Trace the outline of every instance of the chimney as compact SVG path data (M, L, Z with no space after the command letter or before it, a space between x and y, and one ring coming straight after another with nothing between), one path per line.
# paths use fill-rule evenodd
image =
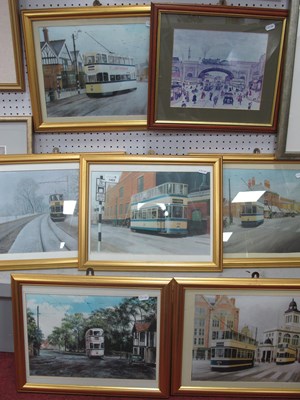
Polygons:
M47 28L43 28L44 40L46 43L49 43L49 39L48 30Z

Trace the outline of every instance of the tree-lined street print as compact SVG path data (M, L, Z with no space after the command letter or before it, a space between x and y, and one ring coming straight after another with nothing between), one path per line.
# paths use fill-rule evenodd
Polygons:
M157 297L137 296L83 295L43 294L26 294L27 312L27 333L30 375L90 378L142 379L156 379L157 335Z

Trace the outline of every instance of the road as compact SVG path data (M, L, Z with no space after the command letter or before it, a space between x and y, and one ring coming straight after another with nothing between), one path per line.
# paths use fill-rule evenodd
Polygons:
M147 112L147 96L148 82L138 82L137 90L127 93L119 94L112 96L97 98L90 98L84 93L55 101L47 104L47 109L48 117L61 117L84 116L107 116L122 115L126 116L130 115L139 117L146 116Z
M300 382L300 363L296 362L286 365L277 365L274 363L256 363L254 367L238 371L224 372L210 371L210 362L206 360L193 360L193 365L192 380L199 380L204 381L208 380L217 381L244 381L273 382Z
M50 218L48 214L43 214L24 218L13 221L0 224L0 253L22 253L39 252L62 251L76 251L78 248L78 240L77 225L74 226L74 221L67 218L64 222L58 222L54 223Z
M167 237L160 235L151 234L136 232L132 232L129 228L123 227L115 227L111 225L103 224L101 226L102 232L101 251L106 252L136 254L145 254L168 255L172 254L185 255L210 255L210 239L209 235L198 235L187 237ZM92 228L91 243L90 249L93 253L97 251L98 241L98 229L95 224Z
M41 350L40 355L35 357L30 357L30 374L33 375L61 376L59 377L102 378L129 379L155 379L156 375L156 370L155 366L143 365L129 365L128 360L124 358L104 356L104 359L90 359L82 353L78 355L61 353L47 350Z
M227 227L224 231L233 232L228 242L224 242L224 253L289 253L300 252L300 217L285 217L283 218L265 219L264 223L257 227L247 228L243 228L240 224L236 223Z

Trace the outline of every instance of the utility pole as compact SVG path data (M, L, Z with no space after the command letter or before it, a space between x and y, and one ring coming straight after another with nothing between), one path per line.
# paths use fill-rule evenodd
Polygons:
M100 177L96 179L96 202L97 200L99 205L98 214L98 252L102 251L101 250L102 234L102 212L103 204L105 197L105 182L103 176L101 175Z
M73 42L74 60L74 67L75 71L76 83L78 94L80 94L80 86L78 70L77 56L75 40L75 35L73 32L72 37Z

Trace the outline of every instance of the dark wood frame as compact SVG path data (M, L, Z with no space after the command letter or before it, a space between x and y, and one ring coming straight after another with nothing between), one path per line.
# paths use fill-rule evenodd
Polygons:
M151 9L151 25L150 52L152 59L150 66L149 75L148 128L153 129L182 129L224 131L270 132L274 133L276 131L282 58L282 52L287 14L286 10L263 9L242 7L160 4L153 3ZM171 107L170 102L172 58L172 42L174 26L188 29L197 26L197 18L207 19L218 17L230 20L230 18L247 19L253 18L260 21L259 32L266 31L266 23L270 26L268 34L273 35L270 41L275 45L276 51L272 53L268 44L264 86L262 94L261 107L259 112L246 109L237 110L205 108ZM282 25L280 30L275 34L274 24ZM206 25L210 30L214 22L207 20ZM239 32L244 31L232 24L232 30Z

